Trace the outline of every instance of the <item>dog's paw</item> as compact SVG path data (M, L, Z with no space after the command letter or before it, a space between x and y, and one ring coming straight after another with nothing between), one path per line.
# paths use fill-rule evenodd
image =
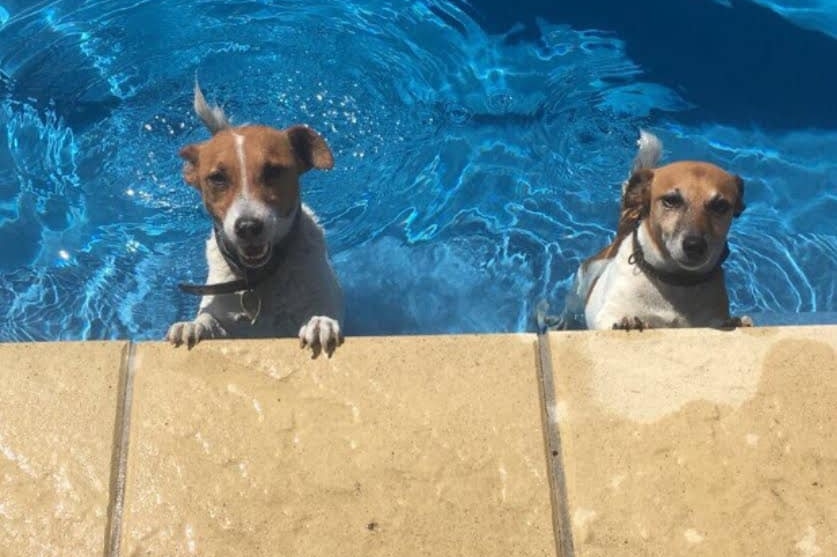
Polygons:
M190 349L202 340L207 339L212 337L212 333L211 328L196 320L194 321L177 322L170 326L165 338L176 347L185 344Z
M310 347L312 350L312 357L316 358L323 351L330 357L339 345L343 344L343 336L338 321L326 316L312 316L309 321L300 328L299 333L300 344L302 348Z
M651 328L637 316L631 317L624 316L620 321L613 324L612 328L615 330L623 330L627 331L634 330L641 332L645 329Z
M723 323L721 328L728 329L743 327L753 327L754 323L751 317L744 315L746 316L734 317L730 317Z

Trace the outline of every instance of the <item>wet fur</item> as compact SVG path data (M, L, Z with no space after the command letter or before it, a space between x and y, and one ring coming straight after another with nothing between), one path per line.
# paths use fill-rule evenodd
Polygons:
M729 315L729 306L723 270L719 270L709 281L693 286L670 285L649 277L629 260L634 251L632 236L635 228L644 253L654 267L667 272L688 273L675 256L677 243L672 238L680 238L684 229L707 239L709 254L703 268L694 272L704 272L713 269L722 252L730 222L744 210L742 180L713 165L700 162L679 162L657 168L663 145L655 136L642 131L631 175L623 185L615 240L580 266L567 302L563 323L570 329L574 323L593 329L667 327L721 327L741 323ZM678 215L660 207L660 198L674 190L681 192L688 208ZM720 216L705 209L716 197L730 203L729 215Z
M242 306L242 293L203 296L195 320L172 324L165 338L176 345L185 344L190 347L202 340L223 337L283 337L298 336L303 346L311 347L315 356L323 351L330 354L342 341L341 324L345 316L342 291L328 258L324 233L313 212L299 200L299 176L313 168L328 169L333 165L332 155L325 142L317 133L302 125L280 130L265 126L232 126L221 108L208 105L197 83L194 93L194 110L213 136L209 141L184 147L180 154L184 161L183 177L186 182L198 190L210 215L224 225L218 228L236 249L247 250L247 242L236 235L236 221L242 216L255 217L264 222L265 231L258 239L272 250L282 241L284 257L275 272L254 290L262 304L259 315L254 324ZM224 283L238 278L219 250L213 230L205 245L208 270L207 284ZM224 187L215 187L219 174L225 182ZM300 211L298 226L292 226L296 211Z

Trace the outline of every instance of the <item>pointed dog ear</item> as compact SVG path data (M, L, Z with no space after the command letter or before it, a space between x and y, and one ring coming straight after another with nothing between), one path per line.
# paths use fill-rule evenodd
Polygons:
M619 222L617 228L618 235L632 231L639 221L648 215L650 208L650 192L654 174L653 170L646 168L634 172L625 184L621 202Z
M744 183L742 178L736 175L735 174L734 179L737 190L737 196L733 212L733 217L739 217L746 207L743 200L744 194Z
M289 139L297 157L302 163L302 172L306 172L312 168L327 170L332 168L334 164L333 155L325 141L317 132L307 126L297 125L287 129Z
M200 189L197 170L200 146L197 144L191 144L184 147L180 150L179 155L185 161L183 166L182 173L184 180L190 185L198 189Z

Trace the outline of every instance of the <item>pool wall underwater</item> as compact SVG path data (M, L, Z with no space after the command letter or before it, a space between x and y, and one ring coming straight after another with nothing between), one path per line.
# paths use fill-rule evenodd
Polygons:
M733 313L753 315L758 324L837 323L835 270L837 266L837 74L837 7L809 1L803 11L775 2L670 1L501 2L275 1L85 1L23 2L0 0L0 340L160 339L170 323L194 316L196 300L177 291L177 283L205 280L204 244L210 226L198 194L180 179L180 147L209 137L192 113L192 86L196 73L210 101L221 103L236 123L307 124L324 134L335 155L335 169L303 177L303 199L319 214L347 300L347 333L351 335L532 331L535 306L544 299L559 309L578 263L611 241L615 227L620 182L627 176L640 127L654 131L665 142L665 160L711 160L745 179L747 211L733 225L726 268Z

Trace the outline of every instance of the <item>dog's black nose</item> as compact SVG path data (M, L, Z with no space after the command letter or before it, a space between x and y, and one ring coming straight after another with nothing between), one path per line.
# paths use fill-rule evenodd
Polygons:
M258 219L242 217L236 220L234 227L236 235L242 239L247 240L251 240L259 236L263 229L263 222Z
M705 239L700 236L686 236L683 241L683 250L690 259L699 259L705 255L708 247Z

